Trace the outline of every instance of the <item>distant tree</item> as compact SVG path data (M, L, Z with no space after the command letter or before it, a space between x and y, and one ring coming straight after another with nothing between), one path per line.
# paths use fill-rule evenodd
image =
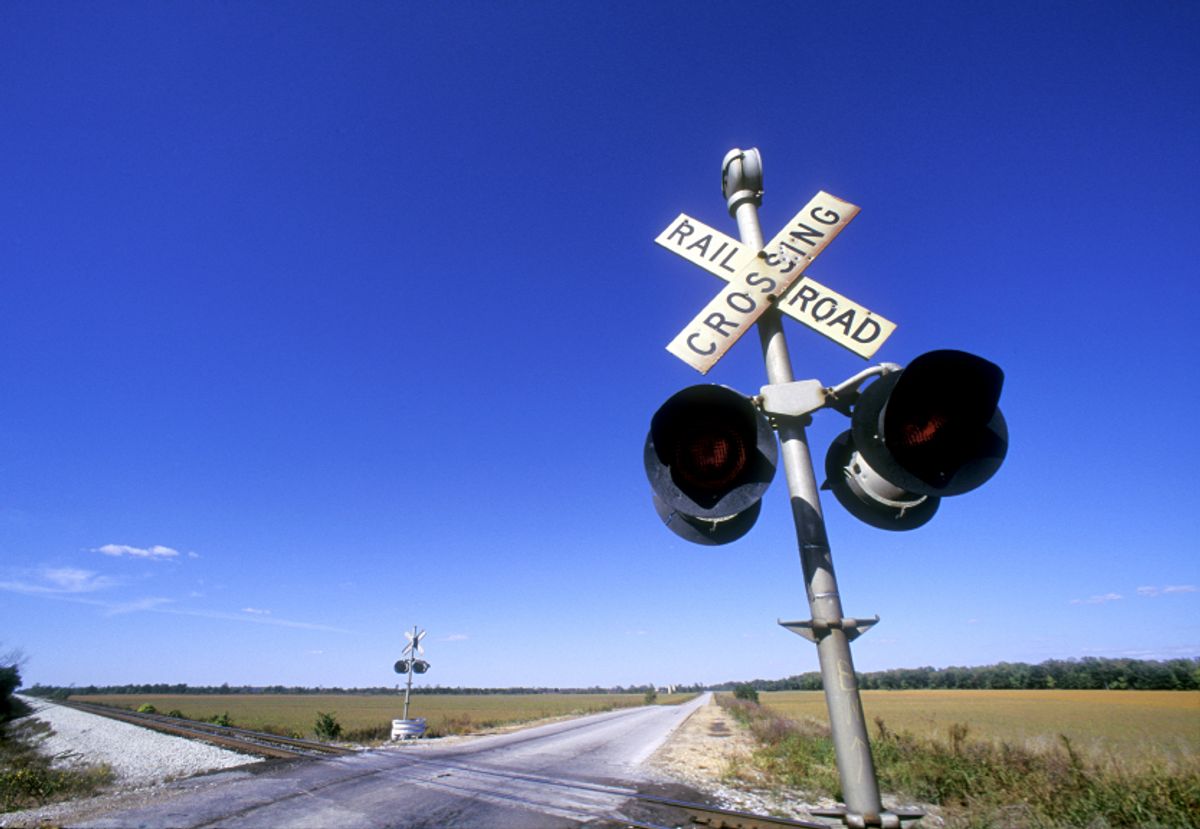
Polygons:
M656 703L658 695L656 690L653 687L645 692L644 699L644 704L648 705L652 705Z
M29 709L21 700L14 696L15 692L21 685L20 668L24 661L24 655L14 650L0 657L0 723L4 723L28 713Z
M734 698L751 702L758 704L759 700L758 692L754 687L749 684L740 684L734 688Z

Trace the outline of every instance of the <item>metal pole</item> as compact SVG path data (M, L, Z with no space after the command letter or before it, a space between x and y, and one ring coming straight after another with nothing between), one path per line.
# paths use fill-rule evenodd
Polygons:
M884 815L849 646L856 627L849 623L850 637L842 626L844 618L818 494L818 488L805 432L806 418L784 420L777 426L812 619L811 633L817 648L840 780L846 806L845 823L850 827L900 826L896 815ZM762 198L762 166L758 150L734 150L726 155L723 167L723 191L730 212L737 222L741 241L754 250L761 250L764 244L757 213ZM794 378L779 311L771 308L756 323L762 345L767 376L771 384L792 382Z
M413 664L417 657L417 652L416 647L418 627L414 625L412 644L412 650L408 664L406 689L404 702L403 719L408 721L409 703L413 678Z

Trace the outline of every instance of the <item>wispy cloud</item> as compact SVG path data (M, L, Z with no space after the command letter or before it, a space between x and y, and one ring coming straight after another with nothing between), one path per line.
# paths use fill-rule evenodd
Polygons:
M285 619L262 614L230 613L220 611L198 610L191 610L179 608L154 608L156 612L170 613L170 614L274 626L341 633L353 633L346 629L323 624Z
M1113 601L1121 600L1123 597L1119 594L1110 592L1102 595L1095 595L1085 599L1072 599L1069 604L1076 605L1080 605L1101 604Z
M44 568L33 575L34 581L17 580L13 581L0 581L0 590L35 595L63 595L89 593L113 587L120 582L110 577L100 575L92 571L75 568Z
M1137 588L1137 594L1142 597L1149 598L1153 598L1164 595L1187 593L1192 593L1197 592L1198 588L1194 585L1171 585L1160 588L1155 586L1145 586Z
M140 548L134 546L110 543L90 550L91 551L114 557L121 557L126 556L150 559L166 559L175 558L180 555L178 550L158 544L148 548ZM195 557L192 553L188 557Z
M243 613L260 615L271 615L271 611L267 609L262 609L251 607L246 607L241 609Z
M106 603L106 615L111 616L144 611L152 611L159 610L164 606L172 603L171 599L156 597L150 597L142 599L134 600L127 602L119 602Z
M109 616L141 612L146 612L310 630L340 633L353 633L346 629L324 624L279 618L260 610L250 609L240 612L232 612L176 607L171 599L156 597L119 601L90 598L86 594L119 585L119 581L84 570L67 568L41 570L34 581L20 580L0 581L0 592L12 592L97 607Z
M450 642L465 641L469 639L469 636L467 634L457 633L448 635L441 641Z

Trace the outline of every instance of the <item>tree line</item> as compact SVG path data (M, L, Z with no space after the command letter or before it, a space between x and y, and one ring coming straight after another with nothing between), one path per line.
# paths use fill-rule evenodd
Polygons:
M399 693L396 686L383 686L345 688L341 687L265 686L237 685L197 686L180 683L131 683L122 685L63 686L36 684L22 689L22 693L46 699L65 699L73 695L243 695L382 695ZM499 688L448 687L440 686L413 687L412 694L489 695L535 694L643 694L654 689L652 685L573 688L527 687L519 686Z
M1086 657L1081 659L1051 660L1036 664L1002 662L988 666L896 669L857 674L860 688L866 690L953 689L1021 690L1030 689L1117 690L1200 690L1200 658L1184 658L1161 661L1112 658ZM740 685L747 685L759 691L804 690L822 690L822 682L820 673L810 672L781 679L723 683L716 690L731 690Z
M937 668L925 667L858 673L859 687L865 690L966 689L1014 690L1029 689L1200 690L1200 658L1183 658L1163 661L1086 657L1081 659L1049 660L1035 665L1003 662L987 666ZM378 695L398 693L396 687L382 686L364 688L230 685L210 686L159 683L145 684L69 686L35 685L21 690L28 695L60 700L74 694L197 694L333 694ZM412 689L417 694L489 695L494 694L643 694L654 688L648 685L573 688L519 686L496 688L427 686ZM741 685L760 691L822 690L821 674L811 672L774 680L730 681L709 687L699 683L676 685L678 693L692 693L708 690L732 690Z

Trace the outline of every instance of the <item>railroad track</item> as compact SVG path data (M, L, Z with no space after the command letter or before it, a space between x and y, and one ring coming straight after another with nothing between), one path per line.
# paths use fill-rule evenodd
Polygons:
M682 820L716 829L831 829L831 824L756 814L647 794L626 786L590 782L538 773L514 772L474 763L406 755L403 764L367 772L386 776L396 781L427 788L442 789L467 798L499 799L540 812L549 804L554 814L576 820L585 825L600 825L625 829L678 829ZM614 813L599 804L610 798L640 805L628 814Z
M354 754L355 749L239 728L170 717L164 715L143 713L113 707L75 701L58 701L57 704L78 710L134 724L165 733L197 740L239 752L280 759L323 758Z
M680 824L672 817L669 825L657 822L660 814L685 815L694 824L720 829L830 829L828 823L789 819L719 808L704 804L643 794L633 789L535 774L507 772L493 767L407 755L401 765L366 771L367 775L384 774L434 788L449 790L466 797L502 798L509 802L538 809L543 805L539 790L573 790L585 796L612 796L653 808L638 818L594 811L586 807L569 816L587 823L600 819L609 825L641 829L672 829ZM242 729L75 701L59 701L60 705L244 753L282 759L323 758L355 754L355 749ZM421 769L434 769L432 774L421 773Z

